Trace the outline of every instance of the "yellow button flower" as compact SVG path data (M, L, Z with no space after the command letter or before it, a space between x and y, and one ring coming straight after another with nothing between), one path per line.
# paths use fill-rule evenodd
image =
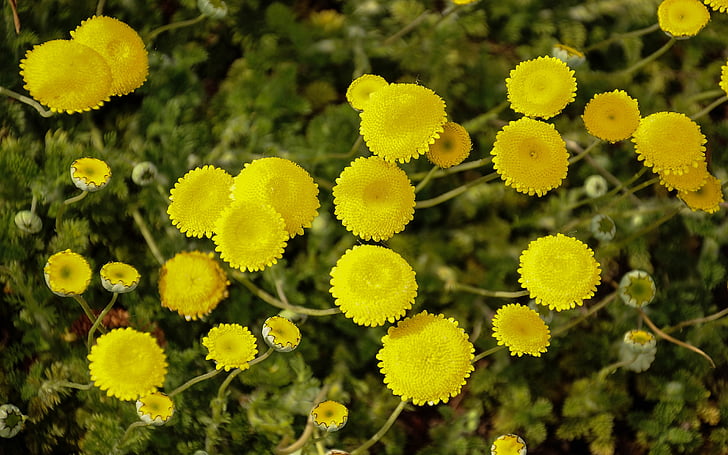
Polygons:
M519 436L514 434L505 434L497 437L492 444L491 449L491 455L527 455L527 449L525 441Z
M111 170L107 163L102 160L87 157L75 160L71 165L70 169L71 179L75 186L83 191L93 192L97 191L105 187L109 182L112 175Z
M289 320L280 316L273 316L266 319L263 324L262 333L265 342L276 351L281 352L290 352L297 348L301 340L301 333L297 326Z
M348 418L348 411L347 407L340 403L332 400L327 400L316 405L311 411L311 418L315 425L322 430L329 432L339 431L347 422Z
M249 368L249 362L254 359L258 351L255 338L247 327L243 327L238 324L220 324L209 331L208 335L202 339L202 343L208 350L207 360L215 360L217 370L224 369L228 371L232 369L239 369L244 370Z
M156 392L143 396L136 401L136 409L140 420L148 425L162 425L168 421L172 416L174 412L174 404L171 398L160 392Z
M566 63L555 57L544 56L521 62L510 73L510 77L506 79L507 96L513 110L530 117L537 117L548 119L560 113L566 106L574 100L577 87L574 71L570 69Z
M111 262L106 264L101 268L100 273L102 285L107 291L115 293L127 293L133 291L139 283L141 276L136 268L128 264L120 262Z
M230 189L233 183L233 177L224 170L210 165L206 165L191 170L178 180L170 192L170 204L166 210L173 224L184 234L189 237L212 237L215 223L224 209L231 204Z
M508 304L498 309L492 321L493 329L493 335L497 340L499 345L504 345L508 347L511 355L520 357L524 354L540 357L542 353L546 352L550 342L550 330L537 312L525 306L517 304Z
M585 126L590 134L598 138L612 143L629 138L635 131L639 125L641 117L637 100L629 96L625 91L619 90L597 94L587 103L582 116Z
M346 99L353 108L359 110L363 110L365 106L368 102L371 94L377 90L388 85L388 82L381 76L370 74L364 74L353 81L349 86L346 93Z
M560 234L545 236L531 242L520 256L519 281L530 293L530 297L540 304L548 307L553 310L560 311L573 308L577 305L582 305L584 300L592 297L601 281L600 275L601 271L599 263L595 260L593 251L584 243L574 238Z
M709 174L704 185L696 191L678 192L678 197L685 202L692 211L703 211L709 213L714 213L718 211L722 202L724 202L722 187L722 182L717 178Z
M706 6L698 0L663 0L658 9L658 22L661 29L670 36L677 38L687 38L698 34L703 29L710 19L710 14Z
M696 191L704 185L710 175L707 168L707 163L705 159L700 159L696 167L689 167L687 171L680 175L673 173L658 173L660 180L660 184L664 186L669 190L677 189L679 191L687 192Z
M88 287L92 273L90 266L84 257L68 249L64 251L56 253L49 258L44 268L44 274L45 280L48 286L54 294L64 297L82 294Z
M672 112L659 112L643 118L632 137L639 160L644 161L645 166L652 167L654 171L663 174L682 174L692 167L697 167L704 156L706 138L701 132L699 125L682 113Z
M443 132L427 150L426 155L430 162L442 168L448 168L461 163L469 156L472 146L472 142L470 137L465 128L458 124L453 122L446 122L443 126Z
M728 0L703 0L705 4L706 4L712 8L713 10L721 12L726 12L727 9L728 11Z
M122 328L112 330L98 338L88 356L91 381L109 396L113 396L123 400L134 400L153 392L163 385L167 370L166 355L155 339L151 334L137 331L131 328Z

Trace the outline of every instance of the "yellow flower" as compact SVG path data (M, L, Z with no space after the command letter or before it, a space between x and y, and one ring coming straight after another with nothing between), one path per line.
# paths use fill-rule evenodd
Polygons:
M655 359L656 353L656 340L655 336L648 332L641 330L629 330L624 336L622 345L620 349L620 361L625 369L637 372L641 372L647 370Z
M52 40L33 47L20 62L21 73L25 83L24 87L34 99L47 106L54 112L65 112L70 113L87 111L98 108L111 96L111 70L102 56L88 46L69 40Z
M637 100L631 97L625 92L621 90L613 90L615 91L597 94L586 105L582 118L589 133L598 138L612 143L629 138L639 126L640 120L640 113Z
M384 376L384 383L404 401L411 400L416 405L445 403L458 394L473 370L472 361L474 348L464 331L453 318L445 319L443 315L430 314L425 311L400 321L397 326L390 327L387 333L382 339L383 346L376 356L379 361L378 365Z
M187 236L200 238L204 236L209 237L213 236L215 223L223 211L230 203L230 190L234 178L224 170L210 165L206 165L189 171L182 177L177 182L170 192L170 204L166 210L174 226Z
M64 297L82 294L87 288L90 282L92 272L88 263L84 257L68 249L64 251L56 253L49 258L44 268L44 274L45 280L48 286L54 294Z
M254 201L238 200L225 209L218 219L215 225L215 235L212 239L216 246L215 250L220 253L220 257L232 267L245 271L258 271L274 264L281 258L289 236L283 219L273 206Z
M472 146L472 142L470 137L465 128L458 124L453 122L446 122L443 126L443 132L435 142L429 146L426 155L430 162L442 168L448 168L461 163L468 157Z
M327 400L317 404L310 412L311 418L315 425L322 430L329 432L339 431L347 422L348 418L348 411L347 407L340 403L331 400Z
M112 80L111 85L111 95L124 95L133 91L144 83L148 74L148 55L142 40L136 31L126 24L114 18L103 16L95 16L82 22L71 34L73 41L83 44L95 50L105 59L111 71Z
M101 268L100 273L102 285L107 291L117 293L127 293L133 291L139 283L141 276L136 268L128 264L120 262L111 262L106 264Z
M728 95L728 61L726 64L721 67L721 77L719 85L722 90Z
M92 192L100 190L107 185L110 180L112 174L110 168L106 162L95 158L82 158L76 160L71 164L70 171L72 181L76 187L82 190Z
M379 88L371 93L365 109L361 113L360 132L370 151L388 161L408 162L426 152L443 130L443 125L446 121L445 103L434 91L416 84L394 83Z
M510 73L510 77L506 79L506 84L508 99L513 110L530 117L539 117L547 119L559 114L565 106L574 100L577 86L573 71L561 60L555 57L543 56L538 58L521 62Z
M216 308L220 301L228 297L228 281L224 271L213 257L213 253L204 253L197 251L179 253L169 260L162 266L158 283L158 287L162 306L177 312L188 320L193 320L206 315Z
M530 195L542 196L552 189L560 186L568 171L568 155L565 142L552 124L525 117L510 123L497 133L496 140L490 153L493 157L494 167L507 186L512 187L518 191Z
M593 297L597 285L601 283L599 263L595 260L593 251L584 243L574 238L559 233L555 235L545 236L531 242L520 256L519 281L530 293L530 297L538 303L557 311L570 309L577 305L582 305L584 300Z
M231 196L233 200L245 200L265 205L271 205L282 217L285 223L285 228L291 238L304 233L303 228L310 227L320 205L318 198L318 187L308 172L294 162L286 159L275 157L268 157L255 160L246 164L239 174L234 178Z
M172 416L174 412L174 403L168 396L160 392L156 392L143 396L136 401L136 408L139 419L148 425L162 425L168 421Z
M685 202L692 211L700 210L709 213L716 213L720 208L720 204L724 201L721 181L717 178L709 174L704 185L696 191L678 192L678 197Z
M453 2L454 3L458 5L466 5L475 2L479 0L452 0Z
M728 8L728 0L703 0L705 4L706 4L712 8L713 10L721 12L725 12Z
M699 125L685 115L677 112L659 112L643 118L632 137L639 160L643 160L645 165L652 167L654 171L663 174L681 174L688 171L689 167L697 167L704 156L706 138L701 132Z
M357 324L368 326L382 326L387 320L391 323L403 316L412 305L417 294L418 287L415 278L415 273L407 262L399 254L385 247L373 245L358 245L344 253L331 270L330 291L335 300L335 304L340 307L345 316L352 319Z
M679 191L696 191L704 185L709 175L710 175L707 168L707 163L705 159L701 159L698 163L697 167L689 167L687 171L682 174L668 173L669 174L658 173L660 179L660 183L669 190L677 189Z
M301 333L297 326L289 320L280 316L273 316L266 319L263 325L262 334L265 342L276 351L281 352L290 352L297 348L301 340Z
M704 28L710 18L710 14L706 6L697 0L663 0L658 9L658 22L661 29L670 36L677 38L685 38L694 36Z
M256 340L247 327L243 327L238 324L220 324L210 330L207 336L202 339L202 344L208 349L209 353L206 357L207 360L213 359L216 363L216 370L225 369L226 372L233 368L244 370L249 368L249 362L254 359L257 352Z
M365 240L386 240L402 230L413 219L415 200L414 188L405 172L394 164L386 162L381 157L371 156L358 158L342 171L333 188L335 215L349 231Z
M546 352L550 342L550 330L537 312L525 306L517 304L508 304L498 309L492 321L493 329L493 335L498 341L498 345L504 345L508 347L512 356L521 356L525 354L540 357L542 353Z
M346 98L349 103L354 109L363 110L365 106L368 102L371 94L377 90L388 85L388 82L382 77L378 75L369 74L365 74L352 81L352 82L347 89Z
M496 438L492 444L491 449L491 455L527 455L527 449L525 441L519 436L514 434L505 434Z
M163 385L167 370L166 355L155 339L151 334L137 331L131 328L122 328L112 330L98 338L88 355L91 380L109 396L114 396L122 400L134 400L153 392Z

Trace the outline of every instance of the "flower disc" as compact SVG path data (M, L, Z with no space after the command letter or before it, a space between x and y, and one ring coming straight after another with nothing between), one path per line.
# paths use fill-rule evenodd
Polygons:
M689 167L697 167L704 156L706 138L701 132L699 125L685 115L677 112L659 112L643 118L640 123L632 138L639 161L643 159L645 166L651 166L654 171L663 174L681 174L688 171Z
M136 268L128 264L120 262L109 262L101 268L100 273L102 285L107 291L117 293L127 293L133 291L139 283L141 276Z
M45 280L48 286L54 294L64 297L82 294L88 287L92 273L90 266L84 257L67 249L67 250L53 254L48 260L44 268L44 274Z
M167 395L159 392L155 392L139 398L136 402L137 413L141 421L147 424L157 425L161 425L168 421L172 416L174 412L174 403Z
M202 343L208 350L207 360L213 359L216 363L216 369L225 369L225 371L236 368L244 370L249 368L249 362L254 359L257 352L257 346L255 338L247 327L243 327L238 324L220 324L210 330L207 336L202 339Z
M712 175L709 174L704 185L696 191L684 192L679 192L678 197L685 202L692 211L700 210L709 213L716 213L720 208L720 204L724 201L721 181Z
M670 36L677 38L685 38L694 36L704 28L710 18L710 14L706 6L698 0L665 0L658 6L658 22L661 29Z
M621 90L613 90L615 91L597 94L587 103L582 116L585 126L590 134L598 138L612 143L629 138L639 126L640 120L640 113L637 100L631 97L625 92Z
M340 403L331 400L327 400L317 404L311 411L310 414L312 420L316 426L322 430L329 432L337 431L345 425L348 419L348 411L347 407Z
M697 167L689 167L687 171L680 175L673 173L658 173L660 180L660 184L664 186L669 190L676 189L683 192L696 191L703 186L710 175L707 168L707 163L705 159L699 160L699 161L699 162Z
M173 224L186 236L200 238L204 236L209 237L213 236L215 223L223 211L230 203L230 189L233 183L233 177L224 170L210 165L193 169L180 178L170 192L170 204L166 210Z
M559 114L565 106L574 100L577 86L574 71L570 69L566 63L555 57L543 56L538 58L521 62L510 73L510 77L506 79L506 85L509 101L513 110L530 117L539 117L547 119Z
M347 100L354 109L363 110L365 106L368 102L371 94L377 90L388 85L388 82L381 76L370 74L364 74L353 81L349 86L346 93Z
M499 345L504 345L508 347L512 356L527 354L538 357L546 351L550 343L550 331L537 312L525 306L517 304L507 304L497 311L492 321L493 329L493 335L497 340Z
M82 190L92 192L98 191L108 184L112 175L111 169L105 161L93 158L86 157L75 160L71 165L70 170L72 181L76 187Z
M430 162L442 168L448 168L461 163L469 156L472 146L472 142L470 137L465 128L458 124L453 122L446 122L443 126L443 132L428 149L426 156Z

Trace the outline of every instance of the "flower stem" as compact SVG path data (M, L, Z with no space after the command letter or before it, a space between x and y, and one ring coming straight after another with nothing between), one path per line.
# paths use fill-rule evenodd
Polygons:
M498 178L498 174L494 172L480 177L455 188L434 198L415 202L415 209L429 208L440 204L456 197L465 192L470 188L479 184L488 182Z
M106 2L106 0L99 0L97 4L96 11L95 15L100 16L103 14L103 10Z
M90 321L95 321L95 318L91 309L89 305L83 297L82 295L73 295L72 297L77 301Z
M660 24L656 23L648 27L640 29L630 32L615 35L605 40L596 43L584 49L583 52L586 53L608 45L612 43L626 38L637 37L659 30L659 25Z
M713 321L721 318L728 315L728 308L726 308L712 315L708 316L685 321L679 323L674 326L663 329L663 333L669 333L680 329L684 327Z
M359 447L349 453L351 455L358 455L363 453L382 438L395 422L407 403L407 401L401 401L392 412L387 420L383 425L372 437Z
M160 265L163 265L165 262L164 257L161 253L158 247L154 238L148 228L138 209L136 207L132 212L132 216L144 239L152 254Z
M728 101L728 95L725 95L715 100L713 103L712 103L700 111L690 116L691 120L695 120L709 113L714 109L720 105Z
M696 347L688 343L679 340L672 337L661 330L655 325L642 309L639 309L640 316L649 327L659 336L664 339L677 345L685 348L702 356L708 360L713 368L717 368L712 358L703 351Z
M210 371L206 373L195 377L189 380L185 383L181 385L168 394L170 398L184 391L193 385L203 381L211 378L219 374L222 370L215 369Z
M675 38L669 38L671 39L660 48L656 51L636 63L630 67L626 69L621 71L622 74L628 75L636 71L655 60L661 56L665 53L675 44L676 40Z
M94 336L94 334L101 323L103 319L110 309L112 308L118 297L118 293L113 293L111 300L98 316L94 320L93 324L89 330L87 340L87 349L90 351Z
M617 294L618 293L614 292L605 297L598 303L590 308L584 313L579 317L571 321L565 325L560 327L552 332L552 336L555 337L559 336L588 318L604 307L616 298Z
M88 191L83 190L80 194L69 198L64 201L59 208L56 216L56 220L55 224L57 233L58 231L59 233L62 222L63 215L67 206L79 201L83 199L88 195Z
M569 165L572 165L577 162L586 157L586 155L592 151L595 147L603 142L602 140L596 139L589 145L583 150L576 142L569 140L566 141L567 147L577 150L577 154L569 159Z
M312 316L323 316L337 314L342 311L338 308L339 307L326 309L312 309L295 305L287 304L264 291L258 287L242 273L234 270L233 277L247 288L256 296L271 305L278 308Z
M475 363L482 359L491 355L505 348L505 346L503 345L499 345L482 352L474 357L471 362L471 363Z
M25 96L1 86L0 87L0 93L16 100L24 103L36 109L41 116L46 118L50 117L54 115L53 111L46 110L42 105L33 99Z
M164 32L176 29L194 25L204 20L206 15L201 14L197 17L192 19L175 22L164 25L157 28L149 33L146 37L145 41L147 46L159 35Z
M308 420L303 432L295 442L288 446L282 446L283 440L274 450L275 455L287 455L295 452L299 450L307 443L311 436L314 428L313 421L309 415ZM320 402L327 393L330 385L326 385L320 389L313 401L316 403Z
M415 194L422 190L430 181L437 170L441 168L438 167L440 166L434 165L427 173L425 176L418 184L415 188Z
M84 384L80 384L68 381L58 381L57 384L62 387L71 388L81 390L88 390L93 387L93 383Z
M521 291L493 291L472 286L456 282L447 285L447 288L452 290L468 292L474 294L489 297L505 298L510 299L518 298L523 296L527 296L529 292L525 290Z
M147 424L141 421L135 421L128 426L122 436L119 440L114 446L109 454L116 454L121 453L119 449L123 446L126 441L126 439L130 436L134 429L138 427L147 426Z

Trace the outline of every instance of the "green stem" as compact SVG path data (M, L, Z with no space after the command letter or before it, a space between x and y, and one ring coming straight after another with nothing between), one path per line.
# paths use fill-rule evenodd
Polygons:
M68 381L58 381L57 384L62 387L71 388L81 390L88 390L92 388L93 387L93 383L84 384L80 384Z
M170 398L184 391L193 385L203 381L211 378L219 374L222 370L216 369L210 371L206 373L195 377L189 380L185 383L181 385L168 394Z
M89 305L83 297L82 295L73 295L72 297L77 301L90 321L95 321L95 318L91 309Z
M609 375L613 373L618 369L625 366L632 364L636 359L638 355L633 355L631 359L622 361L616 362L605 367L600 370L597 374L597 380L601 382Z
M648 27L630 32L615 35L607 39L600 42L594 44L584 49L583 52L586 53L608 45L614 42L619 41L626 38L637 37L656 31L660 28L658 22Z
M627 237L612 245L616 250L620 250L623 246L629 244L633 240L640 237L649 232L655 229L675 216L680 211L681 207L679 205L678 207L669 212L662 217L657 220L649 225L633 233Z
M663 329L663 333L669 333L680 329L684 327L699 324L713 321L721 318L728 315L728 307L712 315L681 322L674 326Z
M104 13L103 12L106 0L99 0L97 4L96 11L95 15L100 16Z
M434 165L427 173L425 176L418 184L415 188L415 194L422 190L430 181L437 170L441 168L438 167L440 166Z
M432 178L435 179L465 171L479 168L492 162L492 157L488 156L483 158L467 162L448 168L438 170L433 174ZM411 177L412 180L417 180L425 178L430 171L425 172L414 173Z
M565 325L556 329L552 332L552 336L555 337L559 336L580 323L591 316L604 307L616 298L617 294L618 293L614 292L604 297L600 302L588 309L588 311L584 313L579 317L571 321Z
M587 154L591 152L595 147L603 142L601 139L595 139L586 149L582 149L576 142L567 140L566 143L568 147L576 150L577 154L569 159L569 164L572 165L585 158Z
M312 316L323 316L337 314L342 311L338 308L339 307L326 309L312 309L295 305L287 304L274 297L258 287L247 278L243 273L234 270L233 277L242 284L255 295L262 300L271 305L278 308Z
M116 454L120 453L120 449L124 444L135 428L141 427L149 425L141 421L135 421L128 426L122 436L119 440L114 446L109 454Z
M434 198L429 199L416 202L415 209L429 208L445 202L462 194L470 188L479 184L488 182L498 178L498 174L494 172L480 177L455 188Z
M42 105L33 99L25 96L1 86L0 87L0 94L5 95L16 100L26 104L36 109L41 116L46 118L50 117L54 115L53 111L46 110Z
M349 453L351 455L360 455L380 440L392 426L406 405L408 401L401 401L392 412L387 420L384 424L372 437L359 447Z
M628 75L636 71L655 60L661 56L669 50L676 42L676 38L669 38L671 39L655 52L639 61L630 67L620 72L627 75Z
M529 292L525 290L521 291L493 291L455 282L447 285L447 288L451 290L468 292L474 294L488 297L492 297L512 299L518 298L523 296L527 296Z
M150 251L159 264L162 265L165 263L164 257L158 247L154 238L148 228L143 218L136 207L132 212L132 216L148 247Z
M627 196L631 198L633 202L637 205L641 205L641 201L628 190L622 183L619 179L602 166L592 157L588 155L584 154L582 156L588 164L607 180L613 184L623 192Z
M639 309L640 316L644 321L659 337L664 339L677 345L685 348L700 355L708 360L713 368L717 368L714 362L710 356L700 349L688 343L678 340L667 334L656 326L646 314L642 309Z
M475 363L482 359L495 353L505 348L504 344L499 346L496 346L487 350L482 352L474 357L471 362L471 363Z
M88 333L87 340L87 349L90 351L94 336L94 334L101 323L103 319L108 312L112 308L118 297L118 293L114 293L110 301L107 305L102 311L96 318L93 323L93 324Z
M690 116L691 120L695 120L709 113L714 109L728 100L728 95L725 95L715 100L713 103L712 103L700 111Z
M56 217L56 222L55 224L57 232L60 232L60 228L62 223L62 220L66 207L85 198L89 192L84 190L79 194L69 198L64 201L59 208Z
M204 20L206 15L200 14L199 16L193 19L186 20L170 23L160 27L152 31L146 36L146 41L148 47L154 39L159 35L164 32L176 29L194 25Z

